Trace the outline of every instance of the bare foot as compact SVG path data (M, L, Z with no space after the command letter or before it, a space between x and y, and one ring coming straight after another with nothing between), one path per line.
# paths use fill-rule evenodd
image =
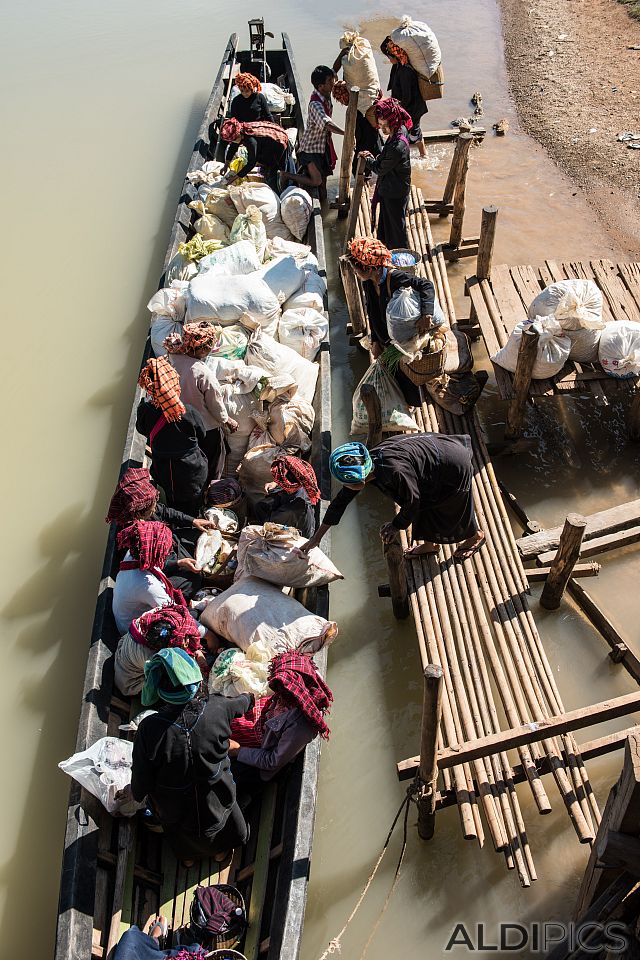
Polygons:
M229 858L231 854L231 850L226 850L228 851L221 852L214 855L215 862L220 863L224 862Z
M434 555L438 553L440 549L440 545L426 540L423 544L417 545L404 552L404 558L412 558L424 555Z
M455 560L459 561L463 561L473 556L481 547L485 540L485 536L484 532L480 530L472 537L461 543L453 555Z
M167 918L161 915L157 915L150 917L143 931L150 936L158 940L167 936L168 928L168 922Z

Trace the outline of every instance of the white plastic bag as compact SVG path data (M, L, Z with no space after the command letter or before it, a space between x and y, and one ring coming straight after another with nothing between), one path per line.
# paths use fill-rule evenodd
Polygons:
M313 202L311 196L302 187L291 186L283 191L280 200L280 208L281 218L290 231L298 240L302 240L307 231L313 208Z
M344 50L350 45L349 53L342 58L343 77L348 87L357 86L361 89L358 98L358 110L364 114L375 101L381 86L371 45L368 40L354 32L346 32L340 39L340 48Z
M640 323L629 321L616 321L607 323L601 334L598 351L599 361L606 373L617 378L626 379L640 375Z
M285 311L280 317L278 327L278 338L279 342L286 345L308 360L313 361L321 344L328 334L329 324L324 314L311 308L299 308Z
M195 551L195 562L198 569L210 574L215 572L222 567L231 554L233 548L223 538L221 529L205 530L198 539Z
M215 660L209 678L209 692L220 694L227 697L234 697L246 693L252 693L256 699L269 695L268 678L270 657L269 652L263 643L254 643L249 646L245 652L237 648L232 648L222 651Z
M239 213L245 213L248 206L253 204L261 210L266 231L268 237L282 236L285 240L291 238L290 232L281 219L280 210L280 200L277 194L265 183L254 183L248 182L242 185L230 187L229 192L231 198Z
M311 613L294 598L283 593L281 589L258 578L247 577L237 582L209 603L201 615L201 622L216 633L246 652L252 643L263 642L271 657L284 652L295 650L310 655L333 641L338 633L337 624Z
M231 536L238 532L239 524L238 516L231 510L226 508L210 507L205 512L205 517L209 520L216 524L216 528L226 535Z
M307 360L285 345L279 343L261 330L257 329L251 336L245 359L247 363L265 370L270 374L290 374L298 386L298 392L306 401L313 402L319 369L318 365Z
M287 95L287 92L277 85L277 84L266 82L262 84L262 93L267 101L270 111L278 113L284 112L288 102L295 101L292 95Z
M599 344L601 333L600 329L588 329L583 328L576 330L564 330L564 335L568 337L571 343L569 359L579 362L598 362Z
M576 330L581 328L602 330L606 326L602 316L603 296L599 288L592 280L572 279L555 282L545 288L530 304L527 315L531 318L553 315L564 330Z
M198 264L198 274L204 274L210 271L216 271L222 274L230 276L248 275L255 272L261 268L262 264L258 256L254 243L250 240L242 239L223 249L203 257Z
M102 803L109 813L130 817L143 807L145 803L134 803L122 804L115 799L117 793L131 782L132 754L133 742L113 737L104 737L95 742L86 750L75 754L68 759L59 763L58 767L75 780Z
M258 274L267 284L278 300L282 304L298 291L304 282L305 276L304 272L297 264L294 256L280 256L270 261L262 267Z
M392 30L391 37L392 41L406 52L412 67L423 77L430 78L440 64L442 58L438 41L434 33L426 23L415 20L408 16L404 16L398 28Z
M408 407L395 381L385 366L380 361L375 360L368 369L357 387L353 397L353 417L351 427L351 434L367 433L369 424L366 408L360 397L361 387L365 384L370 384L374 386L380 399L382 418L382 428L383 432L416 431L420 429L409 413Z
M200 215L198 220L194 223L194 229L206 240L217 240L224 243L229 243L229 229L226 224L213 213L208 213L205 208L205 204L199 199L188 204L190 208Z
M571 348L571 341L564 333L559 323L553 317L549 316L522 321L515 326L506 345L491 358L498 365L512 372L516 370L519 348L523 331L534 328L539 332L539 337L536 360L534 364L532 375L532 379L544 379L555 376L562 368L568 359Z
M418 294L410 287L404 287L398 289L391 297L387 307L386 316L389 335L392 342L404 355L412 359L425 347L430 338L430 332L419 333L417 323L421 316L420 299Z
M305 554L299 550L306 541L295 529L275 523L268 522L263 525L248 525L242 530L238 544L236 580L246 576L255 576L274 584L296 588L325 585L344 578L328 557L317 546Z
M245 213L237 216L229 236L229 240L232 245L242 240L249 240L255 248L258 257L261 263L265 258L267 238L261 211L255 205L249 205Z
M187 297L186 322L201 320L213 320L223 325L241 322L243 326L251 328L269 323L280 314L280 303L263 279L255 275L231 277L219 275L215 273L205 273L197 276L190 282Z

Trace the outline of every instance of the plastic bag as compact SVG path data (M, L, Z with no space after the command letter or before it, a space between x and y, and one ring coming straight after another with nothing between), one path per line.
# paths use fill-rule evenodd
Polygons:
M197 542L195 552L195 561L198 569L208 574L213 575L223 568L234 549L223 537L220 528L212 530L208 530L202 533Z
M75 754L68 759L59 763L58 767L75 780L102 803L109 813L130 817L146 804L136 802L123 804L115 799L117 793L131 782L131 774L133 742L113 737L104 737L95 742L86 750Z
M361 89L358 98L358 109L363 115L375 101L381 86L371 45L368 40L354 32L346 32L340 39L340 48L344 50L350 45L348 53L342 60L343 76L347 87L357 86Z
M285 111L287 107L295 105L296 99L290 92L273 83L266 82L262 84L262 92L266 99L270 110L277 113L281 113Z
M209 676L209 692L220 694L227 697L234 697L246 693L251 693L258 699L269 694L268 680L270 656L268 650L263 643L254 643L249 646L245 652L237 648L223 650L216 659Z
M280 199L280 213L283 221L290 231L298 240L302 240L307 231L313 208L313 202L311 196L301 187L292 186L284 190Z
M582 328L578 330L565 330L564 333L569 339L571 343L569 358L578 362L598 362L599 348L599 344L602 330L596 329L588 329Z
M491 358L498 365L512 372L516 370L519 348L523 331L534 327L540 334L537 351L537 355L532 374L532 379L544 379L555 376L562 368L568 359L571 347L571 341L564 333L559 323L555 318L549 316L522 321L515 326L505 346Z
M528 310L529 318L553 315L563 329L567 330L586 329L604 329L605 323L602 317L603 296L597 285L592 280L572 279L556 282L546 287L531 303Z
M257 329L250 338L246 356L246 362L263 369L269 374L281 374L286 373L292 376L298 387L299 394L309 402L313 401L319 370L318 365L307 360L285 345L279 343L261 330Z
M280 310L279 302L266 283L258 276L221 276L215 273L204 273L197 276L190 282L187 294L186 322L200 320L213 320L219 322L222 326L239 322L244 326L251 328L268 323L279 316Z
M614 321L607 324L601 334L598 351L599 361L605 373L617 378L626 379L640 375L640 323L635 323L631 321Z
M201 622L208 628L245 651L254 643L263 643L271 659L279 653L295 650L310 655L334 641L338 632L337 624L311 613L296 600L282 592L280 588L257 578L247 577L237 582L209 603L201 615Z
M224 508L212 507L205 510L205 517L216 524L216 528L226 535L233 535L237 533L239 528L239 522L238 517L232 510Z
M256 206L249 205L245 214L238 214L230 233L229 240L232 245L242 240L249 240L255 248L258 257L261 263L265 258L267 239L266 231L262 219L262 213Z
M237 359L242 360L246 354L249 334L247 330L240 325L230 325L220 328L220 344L216 350L205 359L209 360L210 357L233 360Z
M238 563L235 580L245 576L255 576L274 584L296 588L325 585L344 578L328 557L317 546L307 553L301 553L300 548L306 541L294 528L268 522L263 525L248 525L242 530L238 544Z
M203 258L199 262L198 271L201 275L211 271L230 276L248 275L257 271L261 268L262 264L258 256L255 246L251 240L240 240Z
M206 212L204 203L199 200L190 202L189 207L200 215L194 224L194 229L206 240L217 240L223 243L229 243L229 229L225 223L214 214Z
M386 314L387 325L391 341L404 355L412 359L425 347L430 338L430 331L420 333L417 326L421 316L420 299L418 294L410 287L401 287L391 297L388 304Z
M278 327L278 341L286 345L308 360L314 361L321 343L328 337L329 325L324 314L311 308L300 308L285 311L280 317Z
M420 76L430 78L440 64L442 59L438 41L434 33L426 23L414 20L408 16L404 16L399 26L391 32L391 40L406 52L411 65Z
M384 365L376 360L371 365L358 385L353 396L353 417L351 427L351 434L367 433L369 424L366 408L360 397L361 387L365 384L370 384L375 387L380 400L382 417L382 428L383 432L418 431L418 426L409 413L408 407L395 381Z
M258 275L265 281L280 303L284 302L299 290L305 279L305 273L297 264L294 256L281 256L270 261L260 270Z

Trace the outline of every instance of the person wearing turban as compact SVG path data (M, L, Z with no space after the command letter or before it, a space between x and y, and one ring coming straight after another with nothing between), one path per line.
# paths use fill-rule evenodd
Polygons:
M330 470L335 479L343 484L342 489L332 501L317 532L301 549L306 551L319 544L330 527L338 524L349 504L366 485L371 484L396 503L400 508L392 520L381 527L380 536L384 543L390 542L400 530L411 528L411 538L416 545L405 554L410 557L439 553L439 544L459 544L453 556L460 561L470 558L482 545L486 536L478 527L475 516L472 490L473 468L470 437L466 435L452 436L436 433L422 433L391 436L369 451L363 443L352 442L341 445L330 456Z
M184 603L184 598L180 590L172 584L163 569L167 559L173 548L173 537L170 528L161 522L136 520L117 534L117 545L123 556L115 582L112 601L112 610L120 636L128 631L132 621L151 609L173 602Z
M379 99L374 106L382 134L387 138L381 153L375 158L370 152L362 151L366 159L366 168L368 172L377 174L377 180L372 202L372 217L377 214L377 237L390 249L407 247L406 211L411 185L411 164L407 129L413 125L410 116L394 98Z
M180 381L181 398L201 415L207 433L201 446L207 456L208 464L207 484L220 478L223 473L227 450L225 439L225 432L234 433L239 425L228 414L222 391L213 367L205 360L220 344L220 328L207 320L184 324L182 334L174 333L165 338L164 344L170 363L178 373Z
M410 144L416 144L420 156L424 157L426 153L420 122L421 118L428 112L428 107L420 92L417 71L411 66L407 53L388 37L382 43L380 49L392 64L388 87L391 97L398 101L411 117L411 127L407 127L407 136Z
M233 95L229 107L229 117L237 120L242 123L249 123L259 121L266 121L273 122L273 117L262 89L262 85L257 77L247 72L239 72L234 79L234 83L238 91L237 95ZM218 141L218 121L216 120L209 125L209 143L215 145ZM227 151L227 165L231 162L237 150L237 145L230 145ZM213 159L218 159L214 154Z
M247 161L239 173L226 175L227 182L231 182L237 177L245 177L252 172L255 166L259 164L266 181L273 190L278 191L278 174L286 168L290 161L291 153L291 145L286 129L272 121L263 121L243 122L231 117L223 122L220 135L222 140L231 144L224 161L229 165L238 147L241 143L247 151Z
M223 860L231 848L246 842L249 830L236 799L236 786L231 773L228 752L231 721L244 715L252 706L253 696L249 694L229 698L206 692L199 667L190 655L179 646L160 649L144 666L145 678L141 696L142 704L158 710L140 721L134 742L131 785L120 793L119 799L132 798L138 802L147 799L177 857L186 865L210 857Z
M316 527L314 506L320 501L320 493L314 469L309 463L295 456L282 456L275 459L271 466L272 481L266 485L265 491L268 495L254 506L254 514L258 523L272 522L296 528L302 537L312 537Z
M138 382L147 395L139 404L136 419L136 429L147 439L152 452L151 476L164 491L168 505L191 515L198 513L209 470L206 452L206 428L201 415L192 405L182 403L179 374L166 356L148 360L141 372Z

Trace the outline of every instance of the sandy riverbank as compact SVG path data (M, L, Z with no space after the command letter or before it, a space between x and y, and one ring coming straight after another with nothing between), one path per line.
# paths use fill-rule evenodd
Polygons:
M640 258L640 152L616 140L621 131L640 132L640 50L629 49L640 44L640 23L629 16L623 6L611 0L501 0L506 60L512 92L525 130L542 143L557 163L583 190L615 242L633 259Z

